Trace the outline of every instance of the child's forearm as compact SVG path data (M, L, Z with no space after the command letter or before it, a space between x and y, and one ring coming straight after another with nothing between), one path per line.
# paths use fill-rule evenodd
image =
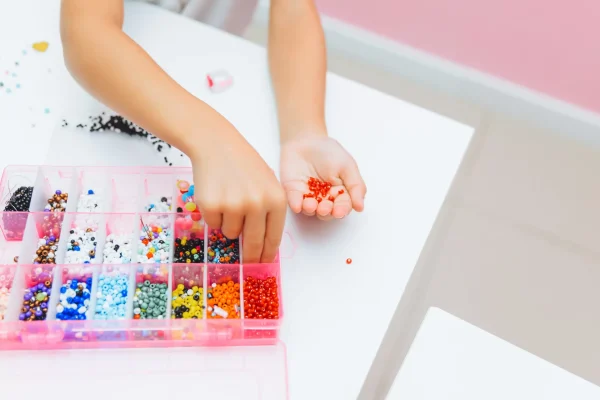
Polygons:
M326 135L324 104L325 98L326 66L326 53L325 40L318 13L312 0L271 0L268 50L269 54L269 65L277 103L281 142L287 141L305 133Z
M235 128L223 117L210 107L189 93L168 76L150 57L146 52L122 31L123 8L122 0L63 0L61 16L61 34L67 67L75 79L94 96L117 112L133 121L192 157L200 156L197 152L206 146L194 146L201 139L205 143L213 133L236 133Z

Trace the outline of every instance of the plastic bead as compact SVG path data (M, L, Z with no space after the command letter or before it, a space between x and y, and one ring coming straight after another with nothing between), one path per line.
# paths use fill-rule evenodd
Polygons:
M220 70L207 74L207 83L210 90L214 93L218 93L222 92L226 90L233 85L233 78L226 70Z
M207 255L208 257L207 262L214 263L239 264L240 260L239 259L239 239L234 239L232 240L225 237L219 229L212 229L209 233L208 238Z
M187 211L191 212L195 211L197 207L195 203L193 202L187 202L184 207Z
M212 313L208 314L208 318L216 318L237 319L241 317L240 298L240 285L230 279L218 284L214 283L208 288L207 297L207 306L212 307Z
M77 279L69 280L61 286L60 292L61 292L60 300L56 308L56 318L59 320L83 320L87 319L87 311L89 310L91 293L92 280L91 276L78 281Z
M203 302L203 288L199 288L196 286L188 286L181 284L179 284L172 294L172 305L171 318L176 319L202 319L203 311L204 307ZM192 295L187 295L191 289Z
M279 319L279 303L277 279L273 276L262 279L250 277L245 278L243 285L244 300L244 318L249 319Z
M122 319L126 318L126 307L127 301L129 276L125 273L114 271L100 274L98 282L98 289L96 302L95 319L101 320Z

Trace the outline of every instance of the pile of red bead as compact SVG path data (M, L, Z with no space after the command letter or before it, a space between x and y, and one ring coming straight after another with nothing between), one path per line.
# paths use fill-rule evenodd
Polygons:
M244 318L249 319L279 319L279 308L278 287L276 277L268 277L264 279L248 277L244 281L243 285L244 305Z
M328 182L325 182L317 178L309 177L308 184L309 192L303 195L303 198L314 198L320 203L324 199L334 202L335 198L330 192L332 187L332 184ZM344 190L340 189L337 194L343 194Z

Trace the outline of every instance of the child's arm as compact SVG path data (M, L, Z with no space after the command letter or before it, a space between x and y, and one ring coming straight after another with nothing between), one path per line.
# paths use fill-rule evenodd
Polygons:
M290 208L297 213L302 212L307 215L316 215L319 219L343 218L353 209L357 211L363 211L366 187L354 159L338 142L328 137L325 119L326 50L324 36L317 10L312 0L271 0L269 35L269 64L277 105L282 149L281 156L281 180L286 191ZM334 184L329 195L318 201L313 198L304 198L307 188L307 181L311 176Z
M270 262L274 258L282 236L286 208L285 195L271 170L256 152L227 120L212 108L190 94L174 81L152 60L148 54L122 31L123 15L123 0L63 0L61 12L61 34L66 64L74 78L88 91L111 108L187 154L192 161L196 188L195 198L209 226L222 229L225 235L232 238L244 233L244 257L247 262Z

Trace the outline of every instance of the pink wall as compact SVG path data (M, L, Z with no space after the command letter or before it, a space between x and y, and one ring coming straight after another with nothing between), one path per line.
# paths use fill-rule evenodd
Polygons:
M600 0L317 0L319 10L326 15L360 27L410 46L480 70L600 113Z

